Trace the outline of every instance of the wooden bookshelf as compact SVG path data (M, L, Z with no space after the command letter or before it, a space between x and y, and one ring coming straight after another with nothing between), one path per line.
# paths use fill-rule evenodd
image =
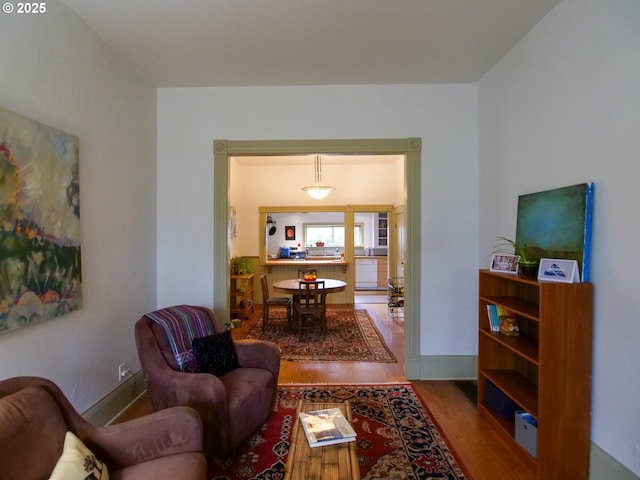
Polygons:
M589 466L591 391L593 291L590 283L565 283L541 282L512 275L481 270L479 274L478 347L478 413L512 445L514 453L521 456L540 479L561 478L588 478ZM538 422L536 459L515 441L515 420L502 418L485 403L485 381L490 381L520 408L531 414ZM490 331L487 310L489 304L500 305L516 314L521 334L514 338Z

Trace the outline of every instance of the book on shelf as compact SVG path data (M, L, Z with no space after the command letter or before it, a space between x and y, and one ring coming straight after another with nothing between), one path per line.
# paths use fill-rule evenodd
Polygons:
M331 408L329 409L317 410L309 412L299 412L299 419L311 448L316 447L337 444L356 440L356 433L339 408Z
M499 322L498 309L497 305L492 304L488 304L487 307L490 331L495 332L499 332L500 330L499 326L500 326Z
M502 316L511 314L511 312L504 307L500 305L496 305L496 310L498 318L499 318Z
M490 331L493 332L497 332L509 336L519 336L519 327L517 317L517 315L500 305L488 304L487 309Z
M516 314L500 305L493 305L495 309L496 320L498 325L497 331L504 335L511 337L520 335L520 329L518 325L518 318Z

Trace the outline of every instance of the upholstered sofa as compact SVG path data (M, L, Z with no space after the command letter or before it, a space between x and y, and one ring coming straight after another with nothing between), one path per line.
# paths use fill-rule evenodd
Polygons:
M0 382L0 479L41 480L50 478L63 452L68 453L65 438L70 430L87 447L103 467L102 463L106 465L110 480L165 480L204 480L206 476L206 459L202 452L202 430L200 418L194 410L186 407L177 407L119 424L103 427L94 426L87 422L77 412L60 389L51 381L38 377L15 377ZM85 478L101 478L88 474Z

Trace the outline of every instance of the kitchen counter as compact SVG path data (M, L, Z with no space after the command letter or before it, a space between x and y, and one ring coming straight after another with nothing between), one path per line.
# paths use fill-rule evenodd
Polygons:
M314 266L342 266L344 272L348 264L348 262L338 259L334 259L334 257L326 257L326 259L270 259L265 263L261 263L271 271L271 267L296 266L301 266L305 267Z
M289 265L309 266L307 265L347 265L348 262L340 260L336 260L331 257L327 257L327 259L277 259L269 260L262 265L270 266Z

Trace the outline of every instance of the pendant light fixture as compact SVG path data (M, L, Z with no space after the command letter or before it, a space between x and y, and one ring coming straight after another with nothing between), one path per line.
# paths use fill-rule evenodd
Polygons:
M315 182L313 186L304 187L301 189L305 191L313 198L319 200L325 198L331 191L336 189L333 187L322 185L321 158L318 154L314 157L315 163Z

